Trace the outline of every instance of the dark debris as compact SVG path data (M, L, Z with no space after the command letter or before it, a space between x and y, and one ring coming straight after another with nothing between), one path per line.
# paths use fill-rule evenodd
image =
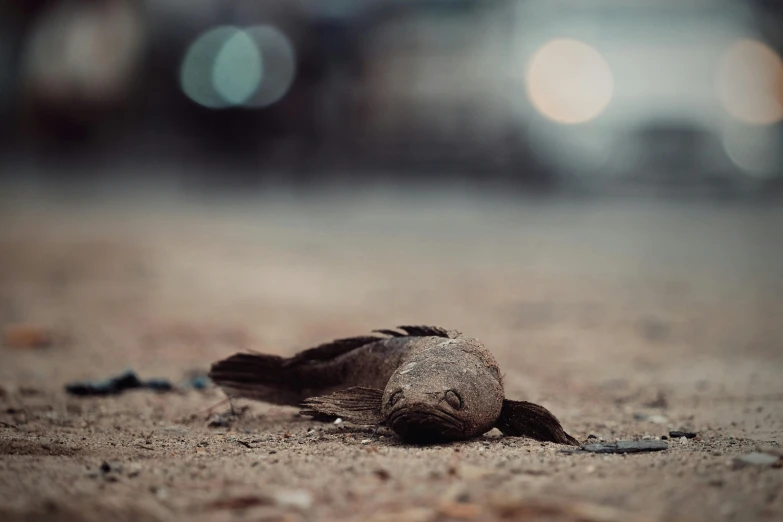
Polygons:
M158 392L170 392L178 389L170 380L162 378L152 378L142 382L133 370L127 370L120 375L106 379L81 381L66 384L65 388L67 393L78 396L102 396L117 395L129 390L138 389L146 389ZM202 390L208 388L210 381L205 375L195 375L188 378L179 389L193 389Z
M670 431L668 435L672 438L679 438L684 437L690 439L694 438L698 436L698 434L694 432L678 431Z
M66 385L66 392L73 395L82 396L96 396L115 395L131 389L138 389L144 387L143 383L131 369L115 377L103 380L75 382Z
M659 451L668 449L668 443L663 441L651 440L642 440L640 441L624 441L597 443L582 445L579 449L571 450L563 450L563 452L570 453L633 453Z

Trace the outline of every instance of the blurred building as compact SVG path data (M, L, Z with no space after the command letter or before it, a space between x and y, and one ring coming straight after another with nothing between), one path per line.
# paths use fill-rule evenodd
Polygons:
M707 186L738 193L766 192L783 180L783 75L780 9L771 1L672 0L499 0L492 2L469 0L167 0L150 1L110 0L19 0L1 5L0 106L5 156L32 159L95 158L106 164L122 161L193 161L232 166L224 171L242 178L284 177L305 182L332 175L465 179L494 184L554 184L584 190L622 186Z

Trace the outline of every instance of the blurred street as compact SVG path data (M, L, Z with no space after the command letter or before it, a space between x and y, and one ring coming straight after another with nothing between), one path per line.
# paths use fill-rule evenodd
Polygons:
M210 187L233 186L372 184L381 179L401 184L424 182L586 193L638 189L757 198L780 193L783 176L783 46L781 10L776 2L719 0L657 1L500 0L496 2L424 0L333 1L201 0L197 2L106 0L6 1L0 8L0 156L2 178L19 178L19 165L42 169L47 179L112 178L116 166L135 161L139 178L147 168L182 168L188 181Z

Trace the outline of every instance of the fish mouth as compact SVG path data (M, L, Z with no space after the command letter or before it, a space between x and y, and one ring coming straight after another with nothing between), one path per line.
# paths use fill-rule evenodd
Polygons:
M405 407L392 412L387 419L387 425L405 442L417 444L433 444L462 438L463 424L458 418L448 412L433 408L422 409L418 408Z

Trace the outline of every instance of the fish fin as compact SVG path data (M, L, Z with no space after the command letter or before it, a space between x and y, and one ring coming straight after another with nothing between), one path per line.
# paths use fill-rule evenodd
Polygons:
M374 330L373 333L384 334L386 337L368 335L337 339L300 352L283 362L283 366L293 366L318 361L330 360L366 345L390 338L403 337L414 337L433 336L451 338L459 336L459 332L449 330L434 326L402 326L396 328L404 333L389 329Z
M239 398L244 398L284 405L296 405L301 399L300 391L296 387L290 372L284 368L285 359L279 356L253 353L238 353L212 364L208 377L230 397Z
M395 330L389 329L380 329L376 330L373 330L373 332L379 333L392 337L402 337L406 336L406 334Z
M358 336L356 337L339 339L304 350L296 354L291 358L284 360L283 366L295 366L301 364L305 364L309 362L330 360L349 352L375 342L382 341L384 337L368 336Z
M448 338L454 338L459 336L461 333L453 330L448 330L444 328L435 326L426 326L420 325L418 326L398 326L397 328L404 331L410 336L420 337L425 336L432 336Z
M521 436L540 441L545 441L577 446L581 445L576 439L565 432L557 418L545 408L539 405L524 401L514 401L506 399L503 402L501 413L496 426L503 434L511 436Z
M382 423L381 410L383 391L376 389L357 386L335 392L331 394L307 399L302 404L303 408L299 414L316 417L321 416L339 417L346 421L356 424L369 425L378 425Z

